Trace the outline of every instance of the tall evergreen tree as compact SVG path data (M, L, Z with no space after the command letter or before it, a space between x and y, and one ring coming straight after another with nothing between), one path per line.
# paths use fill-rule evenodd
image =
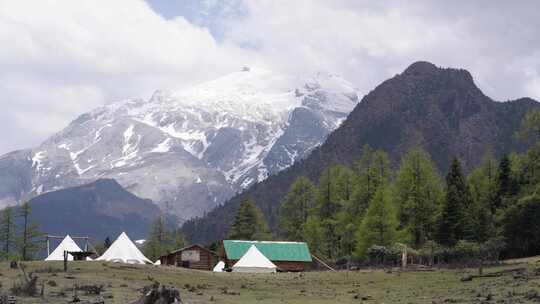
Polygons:
M152 224L149 235L146 240L144 244L143 251L148 258L153 261L163 255L167 253L167 247L166 243L168 239L165 223L163 216L159 216Z
M307 222L309 213L312 208L314 208L316 200L316 189L315 187L308 178L301 176L293 183L289 192L285 198L280 211L280 227L285 237L289 240L304 240L304 229Z
M144 244L143 251L145 255L151 260L154 261L163 255L167 254L173 250L178 249L184 247L185 243L183 236L178 230L169 230L164 216L159 216L153 223L148 237Z
M455 157L446 178L446 196L443 203L437 236L438 242L443 245L452 246L462 239L469 240L474 238L473 223L471 216L471 198L469 189L466 181L462 173L460 162Z
M353 193L350 206L347 211L347 212L356 217L361 215L368 207L368 205L378 188L388 184L391 176L390 162L387 154L381 150L373 151L368 145L364 145L362 152L362 157L354 166L358 181Z
M521 128L517 135L524 141L535 141L540 140L540 110L534 110L528 113L527 113L522 122Z
M1 211L0 220L0 240L3 244L3 251L6 256L8 256L15 242L15 228L13 210L10 206Z
M40 240L39 239L42 235L38 230L37 224L32 223L30 217L31 213L31 209L29 203L25 201L20 207L17 215L21 218L22 224L22 231L21 236L17 243L21 256L22 260L26 261L32 259L34 255L40 248L39 244Z
M512 178L511 165L510 159L507 154L501 158L498 169L497 174L497 183L496 196L493 202L492 211L496 212L497 209L506 208L508 204L508 199L513 195L517 194L517 185L516 181Z
M411 239L411 245L416 248L420 248L427 240L433 239L433 235L436 229L435 225L436 215L443 196L443 186L435 166L428 153L420 149L411 149L402 159L399 170L396 175L396 180L394 189L396 202L401 228L407 231Z
M510 206L504 215L503 221L504 235L508 244L507 249L508 256L513 257L518 257L538 255L540 252L540 220L540 195L535 194L526 196L519 200L517 204Z
M475 238L477 241L484 242L495 236L496 232L495 227L495 218L497 194L497 164L492 155L489 154L485 156L481 166L472 172L469 177L469 182L473 207L472 215L474 216L475 234Z
M265 218L260 209L257 207L253 201L248 200L241 203L238 210L234 221L229 232L228 236L230 239L249 240L269 240L273 238L270 232Z
M348 241L344 245L342 240L344 230L342 228L343 219L340 217L341 213L348 204L351 199L354 182L356 178L353 172L349 169L341 165L336 165L328 168L322 173L319 182L319 188L316 207L314 211L313 225L319 225L318 229L314 229L322 234L318 238L322 240L323 256L329 259L333 259L342 254L343 249L343 245L348 246Z
M525 155L519 156L519 161L518 176L514 180L518 179L517 184L518 182L517 190L521 196L528 195L535 193L540 186L540 142L538 142L530 148Z
M364 218L356 235L357 241L355 255L359 257L364 257L368 248L374 245L384 246L388 246L395 242L396 238L398 222L396 212L389 195L388 191L381 186L376 192L371 202Z

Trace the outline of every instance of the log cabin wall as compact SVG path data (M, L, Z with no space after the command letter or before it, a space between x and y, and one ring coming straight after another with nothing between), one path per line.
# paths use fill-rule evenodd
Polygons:
M178 250L160 258L162 265L176 266L181 267L193 269L206 270L211 270L215 264L216 264L217 260L212 252L201 246L197 245L192 245Z
M312 263L310 262L287 261L286 261L272 261L278 268L280 271L295 272L306 271L312 269ZM227 259L226 261L226 265L228 268L232 268L232 266L239 260L231 260Z
M306 262L290 261L275 261L277 262L273 262L278 268L279 269L285 271L289 271L293 272L304 271L309 270L311 267L311 263Z

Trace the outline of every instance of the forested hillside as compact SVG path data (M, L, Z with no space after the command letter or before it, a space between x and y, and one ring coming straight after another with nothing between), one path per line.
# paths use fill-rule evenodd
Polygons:
M504 102L497 102L484 95L476 86L470 73L464 70L439 68L428 62L418 62L413 64L402 73L384 82L364 97L360 103L337 130L333 132L322 146L314 150L309 157L286 170L257 184L200 218L188 221L182 229L190 241L206 243L225 238L240 202L251 199L260 207L273 231L277 231L280 206L295 179L304 175L313 182L317 182L322 172L331 165L340 164L351 167L361 158L363 146L367 145L376 150L384 151L388 156L391 168L397 168L401 157L414 148L422 148L432 159L438 174L446 174L454 157L459 160L465 175L480 164L489 152L496 160L511 152L523 152L531 145L517 139L515 135L525 114L532 109L539 108L540 104L532 99L526 98Z
M41 232L56 235L63 235L67 233L77 236L81 235L88 236L99 242L107 237L114 238L122 232L127 231L133 239L145 238L152 222L159 216L160 211L150 200L137 197L124 189L114 179L100 179L90 184L64 189L43 194L30 200L29 204L32 210L31 220L36 224Z

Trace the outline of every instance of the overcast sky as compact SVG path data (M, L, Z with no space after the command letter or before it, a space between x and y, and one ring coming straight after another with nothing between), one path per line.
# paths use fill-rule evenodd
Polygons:
M0 0L0 154L17 149L34 147L82 113L103 104L125 98L139 97L148 98L155 89L176 89L223 75L246 65L257 65L284 73L307 75L322 70L340 74L366 93L379 83L401 71L414 61L427 60L439 66L466 68L472 73L478 85L488 96L501 101L526 96L540 99L540 6L537 1L433 1L245 0L38 0Z

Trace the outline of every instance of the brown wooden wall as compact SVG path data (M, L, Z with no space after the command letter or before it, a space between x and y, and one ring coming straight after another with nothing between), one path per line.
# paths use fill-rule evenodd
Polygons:
M312 263L310 262L285 261L272 261L278 268L281 271L285 271L296 272L310 270L312 267ZM232 268L232 266L239 260L226 260L226 263L227 267Z
M278 268L284 271L292 271L290 272L304 271L309 270L311 267L312 262L308 262L288 261L275 261L277 262L273 262Z
M199 246L196 245L191 247L186 248L161 257L160 259L162 265L174 266L183 267L194 269L205 270L211 270L217 262L216 257L209 251ZM182 261L182 252L186 250L194 250L198 251L199 257L199 261Z

